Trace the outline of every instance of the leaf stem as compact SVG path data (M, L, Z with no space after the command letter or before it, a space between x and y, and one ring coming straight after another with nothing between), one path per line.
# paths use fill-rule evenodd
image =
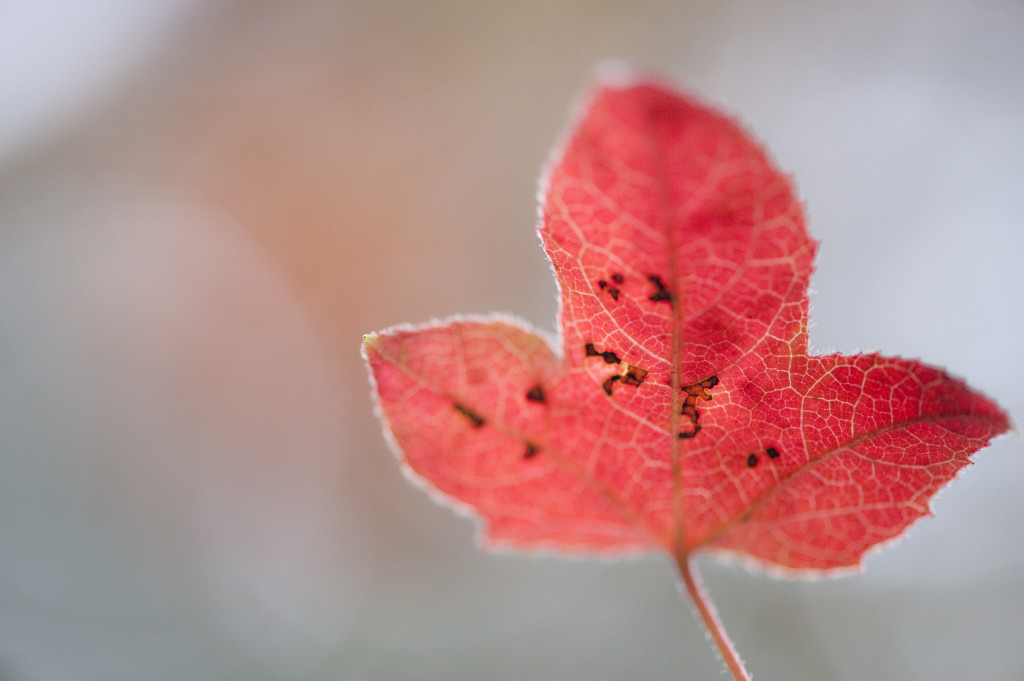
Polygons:
M735 681L751 681L751 677L746 671L715 610L702 585L696 568L692 566L688 555L677 555L677 564L685 587L704 624L715 643L725 664Z

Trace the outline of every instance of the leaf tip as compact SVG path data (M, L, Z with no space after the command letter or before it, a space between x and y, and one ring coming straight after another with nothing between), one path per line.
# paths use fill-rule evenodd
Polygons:
M364 359L368 358L369 353L376 350L379 342L379 335L375 332L362 335L361 352Z

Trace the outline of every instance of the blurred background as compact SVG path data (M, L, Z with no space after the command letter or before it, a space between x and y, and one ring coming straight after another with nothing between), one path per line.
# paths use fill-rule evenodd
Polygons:
M474 523L439 506L404 480L374 417L358 348L363 332L458 313L510 312L553 331L555 288L534 231L537 173L597 63L615 57L662 74L738 115L796 178L821 248L812 301L812 342L818 350L870 350L919 357L967 378L1019 418L1024 412L1024 188L1024 4L1015 0L804 2L793 0L476 1L200 2L193 0L4 0L0 2L0 681L339 680L722 679L720 663L677 590L672 564L658 556L615 562L483 554L474 547ZM906 541L870 557L864 575L839 580L783 582L708 561L701 569L727 627L756 679L826 680L1024 679L1024 544L1018 518L1024 463L1021 441L1008 436L981 454Z

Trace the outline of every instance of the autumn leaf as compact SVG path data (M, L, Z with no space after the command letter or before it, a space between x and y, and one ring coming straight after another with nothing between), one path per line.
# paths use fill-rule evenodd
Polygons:
M728 117L650 80L618 80L600 84L556 155L542 189L540 237L556 274L560 299L558 347L523 323L500 317L462 317L424 326L398 326L363 339L380 414L408 470L449 501L480 516L485 545L523 550L607 553L660 549L671 553L736 678L746 678L726 640L717 640L716 621L689 567L692 555L704 551L724 553L774 571L817 573L858 567L868 549L901 535L911 523L929 513L929 499L969 462L969 456L1008 428L1007 416L992 401L940 370L912 360L873 355L808 355L808 286L815 249L791 183L747 134Z

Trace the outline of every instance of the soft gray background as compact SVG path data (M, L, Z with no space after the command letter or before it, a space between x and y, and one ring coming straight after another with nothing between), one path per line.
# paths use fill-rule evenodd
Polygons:
M1024 4L1009 0L603 2L181 2L6 0L0 7L0 675L3 681L626 679L722 679L719 664L661 557L610 563L478 553L472 526L406 483L379 433L357 349L364 331L461 312L507 311L553 329L554 287L533 230L537 172L595 64L614 56L656 70L738 114L796 178L821 248L813 296L813 343L823 351L877 349L941 364L999 400L1018 420L1024 411L1024 267ZM705 561L701 568L728 628L757 679L1019 680L1024 677L1024 545L1019 518L1024 455L1019 439L1005 438L984 452L905 542L872 556L863 576L810 583L782 582Z

